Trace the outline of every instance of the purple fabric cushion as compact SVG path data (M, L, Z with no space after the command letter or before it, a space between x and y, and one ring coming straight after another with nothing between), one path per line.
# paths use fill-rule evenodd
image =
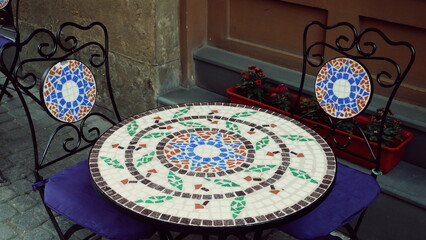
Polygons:
M10 42L11 42L13 41L5 37L1 36L0 37L0 49L2 47L6 44Z
M279 227L279 229L299 239L312 239L323 236L326 236L333 231L349 222L360 214L362 210L370 205L378 196L381 190L375 179L369 175L353 169L338 163L335 183L332 190L320 205L305 215L297 219Z
M45 203L52 209L61 215L86 228L108 239L121 239L125 240L145 238L150 238L155 231L151 226L129 216L105 202L97 192L92 184L92 180L89 172L88 161L86 160L78 163L71 167L55 174L50 177L45 187Z

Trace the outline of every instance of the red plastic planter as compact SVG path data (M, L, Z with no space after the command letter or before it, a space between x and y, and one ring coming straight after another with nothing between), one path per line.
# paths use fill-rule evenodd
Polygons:
M366 144L362 138L342 131L336 130L335 137L337 141L342 144L346 143L349 135L351 139L351 144L345 149L348 153L338 149L335 145L332 138L328 137L326 140L332 148L336 156L362 166L370 169L374 168L375 164L362 158L363 157L370 159L372 159L371 155ZM412 133L404 130L402 134L403 141L396 147L392 147L381 146L381 168L383 173L387 173L401 161L407 144L414 137ZM235 86L227 88L226 92L230 95L230 102L235 103L249 105L269 109L288 116L292 115L290 113L282 110L239 95L235 91ZM327 126L309 119L303 119L302 122L310 127L317 126L313 129L324 137L331 128ZM362 116L357 116L355 119L362 125L368 123L369 119ZM374 142L369 142L374 152L377 153L378 144ZM296 118L299 116L293 116Z

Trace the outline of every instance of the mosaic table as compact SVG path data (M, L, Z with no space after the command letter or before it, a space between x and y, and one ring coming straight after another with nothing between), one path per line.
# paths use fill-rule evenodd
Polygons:
M332 151L325 141L312 130L295 120L271 111L250 106L224 103L194 103L171 106L148 111L125 120L108 130L98 141L92 149L89 162L92 177L97 187L107 198L116 204L146 219L179 227L210 228L232 228L256 226L278 221L307 209L324 195L332 185L336 170L336 163Z

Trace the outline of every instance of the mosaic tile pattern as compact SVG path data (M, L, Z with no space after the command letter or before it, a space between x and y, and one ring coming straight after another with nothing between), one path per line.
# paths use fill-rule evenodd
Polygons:
M0 0L0 9L2 9L7 6L7 5L9 2L9 0Z
M67 61L58 62L46 72L42 86L42 98L50 114L57 119L64 122L75 122L80 120L86 116L91 110L94 105L96 97L96 86L94 77L89 68L79 61L73 60L65 60Z
M109 130L100 138L91 151L89 165L92 177L99 189L116 203L143 216L160 221L188 226L204 226L229 227L258 224L284 218L306 208L317 200L331 187L336 171L336 163L333 153L325 141L313 131L297 121L274 112L249 106L223 103L195 103L172 106L151 110L123 121Z
M320 70L316 79L315 91L318 102L325 112L336 118L343 119L354 117L360 113L367 105L370 99L371 91L371 84L369 75L362 65L353 59L345 58L336 58L326 63Z

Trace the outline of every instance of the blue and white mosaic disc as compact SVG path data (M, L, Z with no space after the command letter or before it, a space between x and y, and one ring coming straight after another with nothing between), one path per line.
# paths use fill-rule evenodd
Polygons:
M327 62L320 70L317 76L315 89L316 97L320 105L326 113L336 118L345 119L353 117L359 114L367 105L370 99L371 93L371 83L369 75L365 68L355 60L347 58L337 58Z
M7 5L9 2L9 0L0 0L0 9L2 9L7 6Z
M94 105L96 97L96 86L94 77L90 70L83 63L76 60L68 60L57 63L47 71L42 88L42 98L49 113L55 118L64 122L75 122L80 120L86 116L91 110Z

